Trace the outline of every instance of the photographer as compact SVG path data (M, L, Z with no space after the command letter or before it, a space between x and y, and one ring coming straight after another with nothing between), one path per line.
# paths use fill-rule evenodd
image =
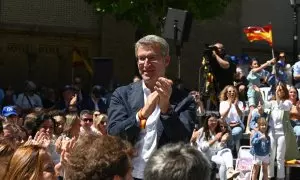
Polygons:
M231 62L229 55L226 54L225 51L223 44L219 43L217 43L209 47L211 48L212 52L211 56L209 57L209 61L212 73L215 75L216 81L217 90L217 94L227 85L232 85L234 80L234 75L236 67L236 65Z

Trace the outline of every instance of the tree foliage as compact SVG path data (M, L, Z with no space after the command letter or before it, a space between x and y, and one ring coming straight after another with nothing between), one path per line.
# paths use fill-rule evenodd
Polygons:
M168 7L179 9L187 10L193 14L194 19L209 19L217 16L223 13L225 9L231 0L84 0L93 5L97 11L102 14L111 14L116 17L117 20L126 20L130 22L134 25L138 27L142 27L148 31L153 31L160 26L161 19L166 16Z

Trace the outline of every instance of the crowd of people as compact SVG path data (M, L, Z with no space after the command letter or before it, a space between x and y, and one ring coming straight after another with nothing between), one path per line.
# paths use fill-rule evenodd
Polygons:
M24 92L16 96L9 87L3 94L2 101L0 148L0 179L9 180L21 179L40 180L64 179L69 180L132 180L199 180L215 179L217 173L220 180L232 179L238 176L240 172L234 168L233 159L239 149L243 133L250 133L251 152L253 156L253 168L252 179L256 179L261 165L264 179L275 177L273 162L277 161L277 179L285 179L285 160L300 158L298 147L300 147L300 104L298 96L300 77L300 61L290 68L287 64L283 52L279 54L279 58L273 58L260 65L258 59L252 58L247 73L241 65L233 63L225 52L222 43L216 43L210 55L210 67L215 77L214 88L219 98L216 111L211 111L201 93L184 89L180 81L173 81L165 76L166 70L171 61L168 43L161 37L154 35L147 35L135 43L136 60L141 79L134 77L134 82L116 89L111 93L107 93L104 88L98 85L93 86L88 95L83 92L81 77L75 77L72 85L66 85L61 92L61 98L57 98L54 90L49 88L41 89L38 94L36 86L32 81L26 81ZM268 101L261 97L260 87L271 86ZM293 79L295 86L291 86Z

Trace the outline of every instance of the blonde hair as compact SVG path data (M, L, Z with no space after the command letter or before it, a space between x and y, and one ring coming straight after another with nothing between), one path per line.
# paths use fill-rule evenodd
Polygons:
M30 145L26 146L22 146L17 149L13 155L7 167L6 172L4 179L5 180L17 180L21 179L38 180L40 179L40 176L43 171L43 156L47 151L43 147L36 145Z
M97 128L99 124L103 121L107 121L106 122L108 121L108 116L105 114L100 114L99 116L95 117L95 119L93 121L93 125L96 129Z
M3 178L6 172L6 170L9 160L13 154L16 148L16 145L11 141L4 139L6 138L0 137L0 169L0 179L4 179Z
M258 126L259 125L266 124L267 125L268 124L266 119L264 117L260 117L257 121Z
M72 128L76 122L76 120L79 120L79 116L75 114L67 114L65 117L65 122L64 129L63 133L67 135L68 137L70 134L70 132Z
M227 94L229 88L233 88L235 90L236 94L237 97L238 95L237 91L236 87L235 87L232 85L227 85L221 92L219 97L220 101L226 101L228 99Z

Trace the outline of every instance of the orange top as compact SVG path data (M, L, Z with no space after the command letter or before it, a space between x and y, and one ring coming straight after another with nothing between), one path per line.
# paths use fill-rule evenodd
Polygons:
M290 119L293 120L300 120L300 111L298 111L297 107L294 105L293 105L290 111Z

